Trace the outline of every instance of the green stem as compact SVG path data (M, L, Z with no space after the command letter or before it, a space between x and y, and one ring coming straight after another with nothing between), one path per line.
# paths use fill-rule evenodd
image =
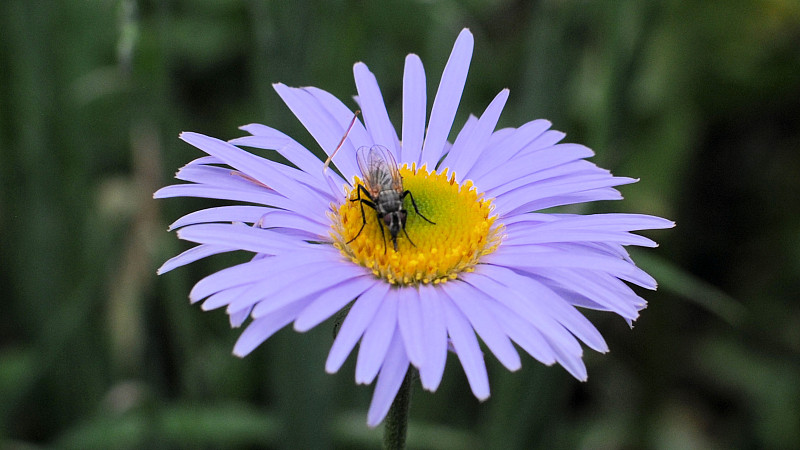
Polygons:
M410 400L411 392L412 371L410 367L385 419L384 438L384 449L389 450L400 450L405 449Z

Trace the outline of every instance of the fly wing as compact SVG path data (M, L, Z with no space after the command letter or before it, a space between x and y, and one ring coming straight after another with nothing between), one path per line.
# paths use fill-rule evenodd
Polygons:
M367 189L374 198L380 191L392 189L398 192L402 193L403 189L402 182L402 178L399 173L396 161L391 153L386 147L379 145L375 145L371 147L360 147L357 151L357 161L365 182Z

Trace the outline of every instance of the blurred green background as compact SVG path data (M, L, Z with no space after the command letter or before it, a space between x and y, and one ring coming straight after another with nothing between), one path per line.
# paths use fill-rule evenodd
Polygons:
M210 204L199 199L153 201L151 195L200 152L177 140L178 132L189 129L225 139L241 136L238 126L257 121L281 129L313 149L316 145L270 87L273 82L322 87L355 106L351 64L364 60L379 79L393 119L399 124L403 57L414 51L426 64L430 101L458 31L467 25L476 37L475 53L457 125L471 112L479 114L500 89L510 87L511 96L500 126L516 126L540 116L597 152L594 161L620 175L642 178L638 184L621 188L627 200L590 205L584 212L630 211L661 215L677 221L677 229L649 233L662 247L633 254L662 284L633 330L612 314L586 313L610 342L610 354L586 353L590 381L578 383L559 367L545 367L527 356L519 373L509 373L488 357L493 397L481 405L471 394L461 369L451 354L441 389L433 395L416 387L411 405L410 448L789 448L800 444L800 2L795 0L549 1L500 0L380 2L360 1L50 1L4 0L0 5L0 383L0 448L378 448L381 430L364 426L372 387L354 386L352 360L337 375L325 375L323 365L331 340L331 321L304 335L285 329L243 360L230 355L240 330L231 330L223 311L204 313L186 300L193 282L243 256L219 256L156 278L155 268L187 246L165 228L182 214Z

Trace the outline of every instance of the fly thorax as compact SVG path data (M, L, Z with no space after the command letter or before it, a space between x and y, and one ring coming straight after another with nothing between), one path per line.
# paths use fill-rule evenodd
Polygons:
M375 203L377 211L383 215L398 211L403 209L403 203L400 194L393 190L384 190L379 192Z

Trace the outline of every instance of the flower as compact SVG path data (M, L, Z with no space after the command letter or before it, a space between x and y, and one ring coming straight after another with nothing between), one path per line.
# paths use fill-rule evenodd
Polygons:
M205 209L184 216L170 226L181 239L200 244L164 263L159 274L214 254L239 250L255 253L251 260L202 278L191 291L190 299L208 310L226 306L233 327L252 319L233 348L243 358L279 329L291 323L303 333L353 303L332 346L324 368L330 373L337 371L360 340L355 378L366 385L377 379L367 423L373 427L384 419L410 364L419 370L422 387L435 392L442 378L448 348L457 355L476 398L483 400L489 397L489 381L477 335L503 365L513 372L521 367L520 356L512 342L546 365L558 363L579 380L587 379L580 342L601 353L609 350L601 335L576 307L615 312L631 323L646 304L625 282L655 290L656 280L634 265L623 246L655 247L655 242L630 231L673 227L673 222L653 216L630 214L554 214L535 211L562 205L622 198L613 187L637 181L615 176L585 160L594 153L583 145L558 143L564 136L543 119L494 131L509 92L501 90L479 118L470 116L452 144L447 141L464 86L473 48L473 35L466 29L461 32L445 67L426 128L426 81L422 63L414 53L406 57L403 84L401 137L390 122L376 78L362 62L353 66L363 126L353 112L330 93L313 87L293 88L277 83L274 89L328 155L339 149L332 161L337 170L324 170L322 161L287 135L261 124L241 127L251 135L226 142L196 133L183 133L180 138L208 154L184 166L175 177L188 183L163 187L154 197L204 197L249 203ZM275 150L288 164L261 158L236 146Z

